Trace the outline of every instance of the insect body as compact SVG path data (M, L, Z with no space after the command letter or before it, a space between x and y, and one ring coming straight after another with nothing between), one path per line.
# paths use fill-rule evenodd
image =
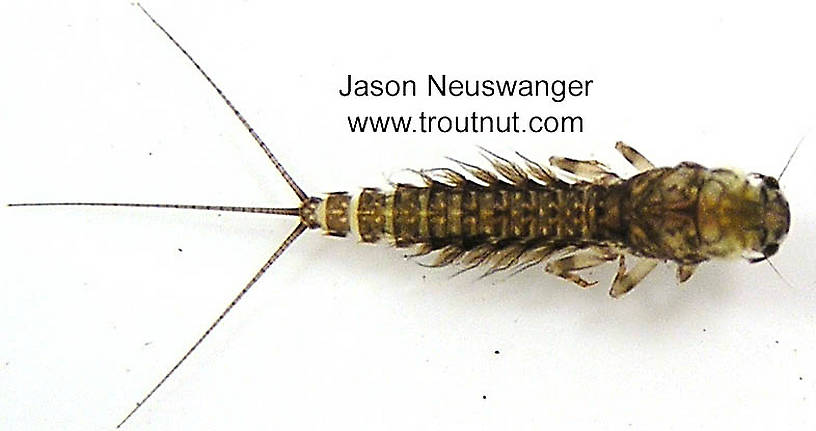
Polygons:
M570 183L550 169L527 159L525 168L490 153L486 154L498 174L464 163L458 162L476 181L448 168L417 172L424 181L423 187L398 183L391 193L370 188L353 197L346 193L331 193L325 198L307 198L299 210L300 223L338 237L351 234L366 243L386 239L399 247L416 247L416 256L436 252L436 260L429 266L462 265L465 271L483 265L489 268L487 274L508 269L524 270L540 263L551 273L587 288L594 284L581 278L576 271L619 259L619 269L609 293L616 298L628 292L662 260L678 263L677 277L682 282L688 280L699 263L714 258L725 258L743 255L756 262L775 254L789 227L791 213L775 179L755 174L745 176L724 168L713 170L687 162L672 168L656 168L633 148L619 142L616 147L641 173L625 181L596 161L582 161L553 157L549 163L577 179ZM627 273L623 255L628 253L644 258Z
M687 162L671 168L656 168L633 148L619 142L615 148L641 173L624 180L597 161L582 161L553 157L547 167L524 158L524 167L486 151L493 171L457 161L463 172L447 169L416 171L422 180L420 185L396 184L390 192L368 187L357 195L341 192L312 198L299 187L253 129L199 65L160 24L142 9L151 21L183 52L239 119L301 201L297 208L265 208L201 205L67 202L11 204L15 206L77 205L169 208L262 213L298 217L298 225L188 350L118 425L122 425L162 386L283 253L307 229L320 229L331 236L350 236L368 244L386 240L398 247L414 247L416 257L433 253L436 259L429 266L461 265L462 271L484 266L488 274L506 270L520 271L540 265L548 272L586 288L594 284L578 276L577 271L618 259L619 265L610 293L615 298L627 293L661 261L675 261L680 282L689 279L699 262L741 255L753 262L764 260L775 253L788 230L790 221L789 207L775 179L755 174L743 175L730 170L706 168ZM628 253L642 258L628 271L623 256Z

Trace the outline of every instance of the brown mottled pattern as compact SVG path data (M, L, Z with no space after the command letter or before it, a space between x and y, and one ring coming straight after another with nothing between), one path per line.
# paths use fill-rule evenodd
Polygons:
M516 240L573 244L617 241L621 238L618 211L614 209L597 210L597 205L613 205L617 209L618 200L611 201L607 196L615 186L603 187L584 183L554 187L531 182L525 186L517 187L503 183L487 186L470 183L462 187L453 187L437 184L426 187L399 185L390 194L374 189L365 189L360 196L356 215L361 239L365 242L374 242L380 239L391 239L397 247L406 247L418 244L431 244L435 249L450 244L459 244L469 248L486 241L509 241ZM385 219L391 219L391 231Z
M366 188L361 193L358 199L357 218L358 227L361 241L371 243L376 242L382 238L385 231L385 226L386 218L385 214L386 208L386 195L378 189L374 188Z
M673 168L660 168L649 170L626 181L628 197L623 203L624 222L628 226L627 243L630 250L642 256L673 260L686 263L696 263L707 259L701 245L697 227L698 195L700 188L708 179L710 170L697 166L681 166Z
M329 235L338 236L346 236L350 229L350 222L348 214L349 213L350 197L347 193L339 192L329 194L325 200L325 220L326 230Z
M329 234L343 236L355 225L363 242L375 242L384 238L400 248L421 245L420 254L446 248L438 261L443 265L452 262L463 253L487 244L489 252L497 254L492 263L501 269L502 258L511 263L527 250L556 250L570 246L580 248L594 245L628 252L643 257L673 261L683 264L695 264L712 258L733 256L743 250L762 250L762 245L784 235L789 224L789 212L786 201L766 190L750 186L745 177L729 170L713 170L691 163L683 163L675 167L650 169L628 179L609 183L580 181L572 183L554 179L548 184L517 177L513 184L477 171L488 185L463 180L449 184L428 180L428 186L397 185L391 193L367 188L359 195L356 213L350 214L350 197L342 192L326 197L324 226ZM507 250L507 256L499 254L498 250Z
M393 223L393 236L395 243L398 247L402 247L423 242L427 242L428 236L422 234L421 227L421 222L423 218L427 218L427 207L423 213L421 203L421 196L426 195L431 191L427 188L402 185L396 188L393 193L393 209L391 207Z

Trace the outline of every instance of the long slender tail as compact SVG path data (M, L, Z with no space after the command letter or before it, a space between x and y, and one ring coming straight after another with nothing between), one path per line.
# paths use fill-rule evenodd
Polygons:
M8 204L9 207L44 206L92 206L115 207L161 208L182 209L206 210L230 212L259 213L292 216L299 216L299 208L278 208L256 207L225 206L205 205L169 204L118 203L77 202L48 202L44 203L18 203Z
M295 182L259 136L254 129L221 90L207 74L203 69L181 45L177 42L173 36L148 13L140 3L135 3L144 13L169 39L184 55L195 67L218 94L221 98L243 125L262 149L290 187L302 202L308 200L308 196Z
M300 235L309 227L301 221L244 287L225 308L222 312L201 335L198 339L163 377L152 388L116 427L119 428L150 399L155 392L168 380L193 352L210 334L233 308L256 283L269 268ZM310 198L293 179L248 122L221 90L192 57L175 39L172 35L151 16L140 3L135 3L150 20L183 54L194 66L217 93L265 153L274 166L297 196L301 203L307 202ZM93 206L116 207L159 208L205 210L270 214L300 217L300 208L279 208L176 204L134 203L65 202L43 202L41 203L16 203L7 205L13 207L36 206Z
M248 292L267 270L283 253L307 228L305 224L299 223L291 233L238 294L207 329L202 334L199 338L164 376L143 398L127 415L116 427L118 429L159 389L205 339L243 297Z
M302 233L308 228L301 221L266 262L196 341L165 375L136 405L117 426L118 429L134 414L138 411L141 407L175 372L220 323L233 308L256 283L267 270ZM217 93L258 144L281 175L302 203L309 200L308 195L299 187L248 122L221 90L193 58L175 39L172 35L149 14L141 4L135 3L153 23L183 54L194 66ZM231 207L200 205L135 204L89 204L93 205L174 208L231 211L242 212L252 212L293 216L299 216L299 208L273 208Z

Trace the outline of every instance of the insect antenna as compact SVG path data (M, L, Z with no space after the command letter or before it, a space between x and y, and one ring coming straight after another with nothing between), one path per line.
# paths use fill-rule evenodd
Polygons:
M797 144L794 150L791 154L785 165L777 178L777 181L781 181L782 176L785 172L790 164L793 158L799 149L807 134L805 134L800 140Z
M766 259L766 261L777 275L781 278L783 282L791 288L795 288L794 287L781 273L775 266L770 259Z
M802 137L797 144L777 178L777 181L781 183L781 179L783 175L786 171L790 164L793 158L796 154L808 134L802 135ZM785 284L794 289L794 287L781 273L771 261L771 260L766 257L765 259L766 261L772 269L780 278Z

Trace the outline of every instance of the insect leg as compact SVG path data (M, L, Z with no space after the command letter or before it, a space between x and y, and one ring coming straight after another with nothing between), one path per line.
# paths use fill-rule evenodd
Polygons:
M583 288L587 288L597 284L597 281L589 282L579 276L576 271L600 265L608 261L613 260L618 257L618 253L609 248L597 247L589 247L574 252L547 263L545 270L559 277L572 282Z
M615 146L615 147L623 156L628 161L637 169L641 172L655 168L654 164L653 164L640 153L636 150L620 141L618 141Z
M595 160L578 160L560 157L551 157L548 162L554 166L577 177L578 179L599 184L611 184L620 181L620 178L615 174L611 172L607 166L600 162Z
M678 282L682 283L688 280L692 276L694 272L697 268L699 264L678 264L676 275Z
M609 293L614 298L618 298L624 295L630 291L657 266L660 261L656 259L642 259L630 270L626 272L625 259L624 255L620 255L618 270Z

